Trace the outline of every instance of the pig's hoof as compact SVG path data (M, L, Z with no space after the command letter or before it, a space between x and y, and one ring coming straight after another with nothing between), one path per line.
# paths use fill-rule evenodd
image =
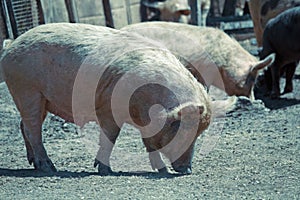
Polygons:
M34 164L34 156L28 155L27 153L27 159L30 165L32 165L33 162Z
M287 87L285 87L284 92L284 94L289 93L293 91L293 88Z
M270 95L271 98L274 99L278 98L278 97L281 95L277 92L272 91Z
M34 161L34 168L39 171L46 172L57 172L57 171L54 165L50 159L48 160L42 160Z
M99 175L109 175L113 173L113 172L110 167L111 166L108 166L104 164L96 159L95 158L94 167L97 167L98 165L98 171Z
M188 175L192 174L192 169L189 167L178 167L173 169L175 170L175 171L183 175Z
M166 167L162 167L164 168L158 169L158 172L161 174L168 174L168 171Z

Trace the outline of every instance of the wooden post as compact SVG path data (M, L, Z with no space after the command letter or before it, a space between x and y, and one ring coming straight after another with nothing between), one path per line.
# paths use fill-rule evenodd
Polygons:
M140 2L140 12L141 22L143 22L148 21L147 14L147 8L142 2L142 0Z
M4 37L0 39L4 39L9 38L7 25L6 20L5 12L3 2L1 2L0 5L0 10L1 8L0 14L1 12L1 18L0 16L1 20L1 27L4 29L2 30L1 31L1 36ZM3 45L1 44L0 44L1 46Z
M201 19L202 21L201 14L201 0L190 0L189 2L191 9L191 24L195 25L199 25L200 27L201 23Z
M189 4L191 8L191 23L192 25L196 25L198 24L197 21L197 1L195 0L189 0Z
M67 9L69 20L69 22L74 23L80 22L79 21L78 15L76 7L74 0L65 0L65 4Z
M202 17L201 4L201 0L194 0L196 1L197 9L197 22L198 26L201 26L202 21Z
M109 0L102 0L104 11L106 22L106 26L109 27L114 28L114 26L112 14Z
M132 24L132 16L131 9L130 0L125 0L125 4L127 17L127 22L128 24Z
M7 18L6 17L7 27L10 27L10 31L7 32L12 35L8 36L13 39L17 38L18 36L17 25L13 11L12 3L11 0L4 0L3 3L4 10L6 14Z
M223 11L222 16L234 16L235 14L235 9L237 0L225 0L224 8Z
M41 0L36 0L38 12L39 20L39 24L45 24L45 20L44 16L43 9L41 2Z

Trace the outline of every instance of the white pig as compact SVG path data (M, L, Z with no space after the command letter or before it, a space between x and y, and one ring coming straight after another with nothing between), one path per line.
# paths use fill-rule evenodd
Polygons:
M203 78L207 86L213 85L225 91L228 95L245 96L254 99L253 88L259 70L265 68L271 64L274 60L275 55L272 54L261 61L259 61L242 47L238 42L219 29L208 27L199 27L191 25L167 22L146 22L144 23L139 23L126 26L121 29L132 33L136 33L145 37L150 38L159 42L179 57L182 57L185 62L189 63L188 68L198 79L197 74L201 75L200 79Z
M68 121L82 125L89 121L97 121L101 127L103 132L100 136L100 147L94 163L100 174L112 173L109 162L112 149L123 123L130 123L139 129L148 152L152 168L165 172L166 168L160 156L160 151L170 160L175 171L185 174L191 174L191 164L195 139L209 126L211 114L210 100L205 89L178 60L173 54L157 45L141 37L105 27L81 24L58 23L38 26L18 37L2 54L0 63L3 70L5 81L21 115L21 128L27 151L27 156L29 163L39 170L50 172L57 171L47 154L42 142L42 124L48 112L53 113Z

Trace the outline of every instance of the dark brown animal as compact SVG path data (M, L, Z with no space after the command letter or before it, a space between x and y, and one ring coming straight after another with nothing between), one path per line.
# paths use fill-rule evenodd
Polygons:
M263 48L260 54L260 56L262 59L271 53L275 53L276 57L274 62L270 68L272 80L272 85L271 96L275 98L280 95L280 90L279 83L281 71L283 71L283 65L286 69L285 70L287 73L287 81L284 92L291 92L293 89L292 82L292 78L294 74L296 65L294 63L298 61L300 58L300 7L294 7L296 8L289 9L283 12L268 22L264 31L263 38ZM285 65L292 63L291 66L285 66Z
M300 0L252 0L250 1L249 2L249 7L254 26L254 31L255 33L258 46L261 47L262 45L263 36L263 32L265 28L268 21L287 9L295 7L300 5Z

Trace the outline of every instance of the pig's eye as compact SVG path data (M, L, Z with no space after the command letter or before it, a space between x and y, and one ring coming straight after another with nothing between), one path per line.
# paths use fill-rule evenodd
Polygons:
M180 125L180 120L177 120L171 123L171 128L177 130L178 130L178 129Z

